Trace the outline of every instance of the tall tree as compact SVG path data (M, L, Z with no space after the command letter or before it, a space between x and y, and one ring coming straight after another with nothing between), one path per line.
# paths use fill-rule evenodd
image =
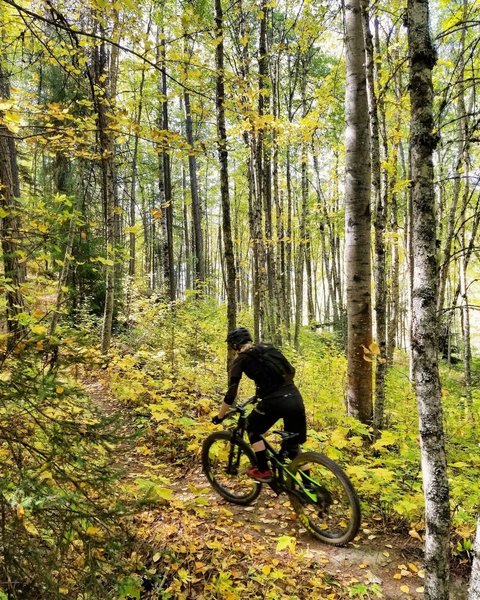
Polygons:
M24 328L17 318L24 310L24 300L20 285L24 282L24 271L19 262L18 248L20 237L20 229L19 212L16 199L19 193L18 169L15 142L11 132L5 124L0 123L0 234L6 295L7 323L7 330L9 334L7 348L12 349L24 331ZM10 86L9 77L4 66L0 63L0 96L7 101L10 97ZM3 117L2 110L0 116Z
M226 275L227 319L227 326L229 331L235 327L236 323L236 272L231 223L228 169L228 157L225 114L225 94L224 43L223 13L221 0L215 0L215 22L217 43L216 48L216 99L218 146L218 152L220 167L220 180L223 234ZM230 355L230 359L234 358Z
M436 211L434 191L433 153L437 140L433 132L433 95L432 70L436 62L436 53L431 40L428 0L409 0L407 8L408 41L409 47L411 119L410 134L413 215L412 232L413 258L412 323L412 366L418 406L426 525L425 550L425 599L430 600L446 600L449 596L449 533L450 523L449 490L442 416L441 390L439 377L437 352L438 328L437 308L438 270L436 243Z
M345 221L346 225L345 258L347 307L348 365L347 410L349 414L356 417L364 423L372 420L372 363L364 359L364 349L370 346L372 339L370 234L371 219L370 206L370 161L369 120L365 64L365 46L363 33L360 0L348 0L345 6L346 44L346 148L345 169L346 173L345 192Z

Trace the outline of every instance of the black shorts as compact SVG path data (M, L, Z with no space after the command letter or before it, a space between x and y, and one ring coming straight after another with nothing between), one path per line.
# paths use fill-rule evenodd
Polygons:
M249 415L247 425L247 432L251 441L255 442L260 435L268 431L279 419L283 419L285 431L299 434L284 444L284 447L293 447L305 443L307 430L305 410L302 397L299 391L294 384L290 384L281 388L260 401Z

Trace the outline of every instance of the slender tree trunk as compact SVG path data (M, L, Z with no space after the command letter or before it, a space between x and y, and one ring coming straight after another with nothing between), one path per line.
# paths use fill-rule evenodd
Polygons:
M386 359L386 303L387 299L385 233L386 227L386 208L381 183L381 159L380 152L379 109L375 87L375 81L377 73L374 55L373 37L370 28L370 17L365 0L362 0L362 7L367 58L367 83L369 107L371 136L372 176L372 183L374 202L374 247L375 251L374 264L376 332L376 339L380 350L376 360L375 377L374 427L382 430L384 422ZM375 30L376 40L378 37L378 19L375 19ZM379 49L377 41L377 54Z
M171 179L171 169L170 156L165 147L163 148L160 159L162 162L161 177L162 181L160 183L163 194L163 217L162 222L164 231L163 250L163 262L165 282L167 286L167 295L170 300L174 301L176 297L174 260L173 246L174 242L173 237L173 203ZM165 61L166 57L166 52L164 38L163 35L160 45L160 54L162 63L161 72L161 89L162 99L161 103L162 111L162 129L168 132L169 126L168 108L167 91L167 77Z
M204 248L201 212L201 201L199 193L197 170L197 162L195 154L193 132L193 126L191 108L190 95L185 89L184 93L185 119L186 134L187 140L190 147L188 158L190 182L191 202L193 233L194 263L194 271L195 275L194 282L194 290L198 287L198 283L202 284L205 280L205 271Z
M364 347L368 348L372 341L370 234L370 159L369 126L365 66L365 48L362 27L360 0L348 0L345 6L346 32L346 118L347 122L346 143L346 158L345 215L346 229L345 254L347 290L348 348L348 374L347 413L366 423L372 420L372 364L364 359Z
M187 205L186 176L185 168L182 165L182 179L183 201L183 210L185 250L185 275L186 289L192 289L191 264L191 248L189 230L189 223Z
M218 143L218 152L220 167L220 182L222 209L223 243L226 271L226 279L225 284L227 300L227 327L230 332L236 325L236 272L231 223L228 169L228 156L224 101L225 103L224 64L223 23L223 14L221 0L215 0L215 17L216 37L220 40L216 47L216 100ZM228 369L233 356L230 352L227 364Z
M412 310L412 335L413 371L418 407L426 524L425 551L425 600L447 600L449 596L449 535L450 521L449 492L442 415L441 392L437 360L438 318L437 313L438 269L436 249L436 217L434 191L432 154L437 142L433 134L433 96L432 71L436 58L430 35L428 0L408 0L407 15L410 70L410 84L411 118L410 139L412 171L414 278Z
M113 135L110 125L109 111L112 110L111 103L111 84L109 78L107 50L104 41L94 49L94 75L97 88L103 90L102 94L95 94L98 129L98 139L101 157L101 183L107 262L105 266L105 296L101 346L103 354L108 352L110 346L115 305L115 279L116 271L115 267L117 234L116 225L116 205L114 144Z
M476 537L473 554L473 560L471 576L469 590L468 600L480 600L480 515L477 521L477 528Z

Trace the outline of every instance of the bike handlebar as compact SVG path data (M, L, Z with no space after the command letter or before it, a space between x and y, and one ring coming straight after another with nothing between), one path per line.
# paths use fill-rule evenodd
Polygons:
M245 408L250 404L255 404L258 400L257 396L253 395L246 400L242 403L238 405L233 407L225 414L224 419L228 418L235 414L236 413L242 413L242 415L245 411Z

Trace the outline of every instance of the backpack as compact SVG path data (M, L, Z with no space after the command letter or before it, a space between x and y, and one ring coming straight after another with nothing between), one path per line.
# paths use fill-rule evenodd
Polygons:
M283 383L292 383L295 372L295 369L278 349L269 344L257 344L252 348L251 353L260 363L265 372L272 378Z

